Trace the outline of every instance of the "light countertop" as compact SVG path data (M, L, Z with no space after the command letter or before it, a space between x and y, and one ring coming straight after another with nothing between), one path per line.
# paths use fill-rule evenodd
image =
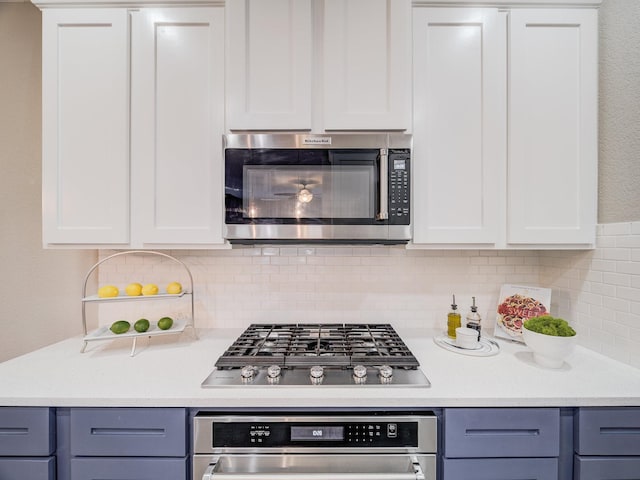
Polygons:
M501 349L498 355L487 357L466 356L445 350L434 343L433 338L442 332L431 330L397 330L419 361L423 371L431 382L431 388L375 387L329 387L325 386L287 387L282 386L201 388L200 384L214 368L215 361L244 329L198 330L199 339L195 340L190 329L179 335L138 339L136 356L130 357L131 339L90 343L85 353L79 353L83 343L81 337L72 338L0 364L0 406L104 406L247 407L389 407L530 406L640 406L640 370L578 346L561 369L553 370L537 366L529 349L524 345L498 340Z

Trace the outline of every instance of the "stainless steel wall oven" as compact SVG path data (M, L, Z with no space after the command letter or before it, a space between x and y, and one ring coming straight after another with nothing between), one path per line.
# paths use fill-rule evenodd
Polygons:
M397 412L376 411L372 412L259 413L223 414L212 412L200 412L193 418L193 480L435 480L437 453L437 418L433 412Z
M371 134L232 134L224 136L225 166L225 214L226 238L233 243L305 242L328 241L344 243L406 243L410 238L410 207L411 135L395 133L375 133Z

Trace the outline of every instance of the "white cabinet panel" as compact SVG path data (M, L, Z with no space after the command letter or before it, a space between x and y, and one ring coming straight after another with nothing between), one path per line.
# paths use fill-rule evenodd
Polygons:
M508 201L508 243L592 243L595 237L597 186L597 13L593 10L535 10L523 9L510 12L510 47Z
M128 19L125 9L89 9L85 11L61 9L43 11L43 244L86 243L126 244L129 240L129 97Z
M373 129L410 129L411 32L409 27L411 23L411 5L409 0L324 0L323 35L324 61L324 128L328 130Z
M227 45L228 52L227 61L227 127L231 130L267 130L280 129L311 130L312 17L311 12L311 0L238 0L226 3L228 32Z
M457 9L415 8L413 18L414 50L414 140L413 161L414 243L473 244L494 244L498 241L499 201L504 190L506 141L506 18L495 9Z
M133 223L137 236L143 244L187 244L222 243L222 163L221 136L224 130L224 13L222 8L194 8L190 9L146 9L132 13L132 200Z

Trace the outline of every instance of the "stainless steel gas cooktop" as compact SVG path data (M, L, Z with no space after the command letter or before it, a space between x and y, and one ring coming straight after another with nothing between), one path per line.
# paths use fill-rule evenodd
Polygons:
M382 386L427 387L431 384L419 368L420 364L390 324L253 324L234 342L217 361L215 370L204 380L201 387L278 385L285 386L349 386Z

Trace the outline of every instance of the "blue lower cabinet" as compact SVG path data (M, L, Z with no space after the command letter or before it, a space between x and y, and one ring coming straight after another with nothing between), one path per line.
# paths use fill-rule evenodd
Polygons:
M55 415L53 409L46 407L2 407L0 411L0 456L39 456L46 457L51 455L55 449Z
M442 480L558 480L558 460L554 458L494 458L472 459L452 459L444 458L442 468Z
M583 457L576 455L574 462L574 480L640 480L640 457Z
M640 408L634 407L625 407L613 408L595 407L593 408L579 408L575 415L575 445L576 453L580 455L617 456L621 455L640 456ZM636 477L640 478L640 474Z
M56 465L54 457L35 458L25 457L2 457L0 460L0 479L5 480L55 480L55 469Z
M188 457L180 458L71 458L71 480L101 480L105 479L114 480L186 480L188 476Z
M181 457L187 454L187 416L186 409L180 408L71 408L70 413L70 448L72 456L120 456L143 457L150 456L165 457Z

